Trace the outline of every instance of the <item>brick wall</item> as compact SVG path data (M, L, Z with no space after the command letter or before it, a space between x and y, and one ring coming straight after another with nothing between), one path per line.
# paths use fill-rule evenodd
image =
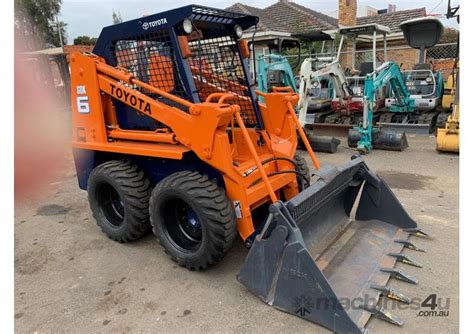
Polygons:
M398 65L402 65L402 69L412 69L414 65L418 62L418 50L410 48L408 49L400 49L388 50L387 55L388 60L398 63Z
M443 79L446 81L448 77L452 72L455 61L455 59L434 59L432 60L431 60L433 64L433 69L436 71L441 71L443 76ZM427 59L428 62L431 59Z
M415 64L418 63L419 52L417 49L407 48L405 44L398 46L391 46L389 50L387 50L387 60L396 62L398 65L402 65L400 69L405 70L412 69ZM438 59L427 57L425 62L432 62L434 72L441 71L444 81L446 81L448 77L452 72L455 60L454 58ZM358 51L356 54L356 69L361 62L370 61L372 60L372 49L370 48L363 49L358 46ZM352 59L351 46L344 49L340 59L343 68L351 68L352 64ZM383 51L377 51L377 59L381 62L383 58Z
M338 15L339 25L348 26L353 26L357 24L357 1L355 0L339 0L338 13Z
M65 45L63 49L69 63L70 54L74 52L80 52L78 53L85 52L92 52L92 51L94 47L93 45Z
M410 48L407 48L405 43L400 43L399 45L393 44L388 46L387 59L384 60L393 61L399 64L403 64L402 69L411 69L418 60L418 50ZM356 61L355 59L356 68L361 62L372 61L372 48L370 44L362 45L357 44ZM341 56L341 65L344 67L351 67L352 61L352 46L344 48L342 55ZM377 45L378 50L377 52L377 58L380 63L383 59L384 61L383 44Z

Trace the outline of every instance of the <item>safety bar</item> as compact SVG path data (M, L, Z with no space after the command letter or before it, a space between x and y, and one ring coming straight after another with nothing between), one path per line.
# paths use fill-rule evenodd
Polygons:
M246 143L249 148L251 154L262 177L262 179L271 199L272 203L276 203L278 199L275 194L271 185L268 177L259 158L248 132L242 119L239 111L234 112L234 116L242 132L244 139Z
M272 87L272 91L278 93L294 93L294 91L290 86L286 86L284 87Z
M129 84L133 84L145 89L151 92L159 95L165 98L189 108L193 106L194 104L188 101L166 92L153 86L134 78L132 74L123 70L111 66L101 62L96 62L96 67L98 71L111 77Z
M288 98L287 104L290 114L294 121L296 125L298 133L299 133L300 137L304 144L305 148L310 156L311 159L313 164L318 171L320 169L320 165L315 155L303 129L295 112L292 104L290 98Z
M212 93L207 97L205 101L206 103L210 103L214 100L218 100L218 104L223 104L226 99L230 98L234 98L235 97L231 94L227 93Z

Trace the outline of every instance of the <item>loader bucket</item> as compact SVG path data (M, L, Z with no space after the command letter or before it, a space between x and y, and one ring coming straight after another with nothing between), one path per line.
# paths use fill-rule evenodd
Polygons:
M371 314L396 324L401 325L401 319L376 306L381 293L403 302L409 302L409 299L386 286L391 276L413 283L417 280L393 268L397 261L413 264L401 252L404 247L415 247L408 239L410 234L422 234L385 182L371 171L360 157L354 157L351 161L340 167L321 168L315 183L287 202L277 202L270 206L268 218L260 234L256 238L236 279L271 306L321 325L337 333L362 333ZM350 218L353 208L355 212L355 220Z

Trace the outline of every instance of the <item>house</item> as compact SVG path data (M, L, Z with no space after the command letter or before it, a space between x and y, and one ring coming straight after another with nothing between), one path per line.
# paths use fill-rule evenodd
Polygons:
M236 3L226 9L233 11L260 17L256 32L252 29L244 32L244 38L255 40L255 50L257 54L267 54L272 42L278 43L278 40L296 40L298 35L304 34L317 31L335 31L338 27L338 20L335 18L287 0L279 0L279 1L265 8L258 8L240 3Z
M357 17L358 9L356 0L339 0L338 5L337 19L333 17L319 12L314 9L308 8L288 0L281 0L265 8L258 8L238 3L226 8L232 11L258 16L260 20L256 31L246 31L243 37L248 39L255 38L257 53L267 53L268 47L263 41L280 38L294 39L303 34L318 31L333 33L341 26L349 26L373 23L388 26L392 32L387 38L389 50L388 58L404 64L407 69L417 61L418 50L409 48L399 27L400 23L406 20L426 16L426 8L421 8L397 11L393 5L388 10L377 11L372 8L362 11L367 16ZM362 50L371 48L367 40L357 40L356 50ZM344 51L348 51L352 48L348 46ZM382 47L382 40L377 46ZM361 53L357 55L365 56Z
M426 16L426 8L420 8L396 11L388 11L384 13L375 15L371 14L363 17L357 17L357 0L339 0L338 9L338 21L340 26L348 26L370 24L377 24L389 27L392 31L387 37L387 45L388 47L387 58L403 65L404 68L412 68L418 59L418 50L410 48L405 40L402 32L399 27L400 23L407 20ZM370 50L372 45L369 39L365 40L361 38L357 41L356 50ZM372 57L370 52L361 52L357 54L356 63L364 62ZM349 66L348 56L341 59L343 66ZM377 44L378 49L383 47L382 36ZM349 46L346 49L347 52L353 48ZM381 51L378 56L383 56Z

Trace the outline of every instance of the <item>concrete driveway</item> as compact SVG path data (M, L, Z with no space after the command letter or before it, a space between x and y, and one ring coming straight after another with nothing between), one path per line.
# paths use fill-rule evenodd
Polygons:
M323 328L267 306L234 279L247 252L240 240L236 240L233 248L220 264L204 272L191 272L175 265L162 250L152 235L132 244L119 244L110 240L97 228L89 210L86 193L78 189L72 159L68 154L68 165L41 194L16 203L15 218L15 330L19 333L34 333L143 332L297 332L328 333ZM392 279L390 285L410 297L422 300L435 293L442 303L438 306L450 311L448 316L420 316L420 311L431 310L415 306L392 311L406 323L401 328L372 317L367 326L374 333L388 332L405 333L458 332L458 239L459 235L458 214L458 156L435 152L435 138L409 136L410 149L402 153L382 151L376 151L366 157L367 164L387 181L412 217L425 229L432 233L434 240L412 238L417 245L428 250L427 254L408 250L403 251L424 266L420 269L401 264L396 266L419 279L419 285L412 285ZM317 154L321 162L337 164L347 161L354 152L341 146L337 154Z

